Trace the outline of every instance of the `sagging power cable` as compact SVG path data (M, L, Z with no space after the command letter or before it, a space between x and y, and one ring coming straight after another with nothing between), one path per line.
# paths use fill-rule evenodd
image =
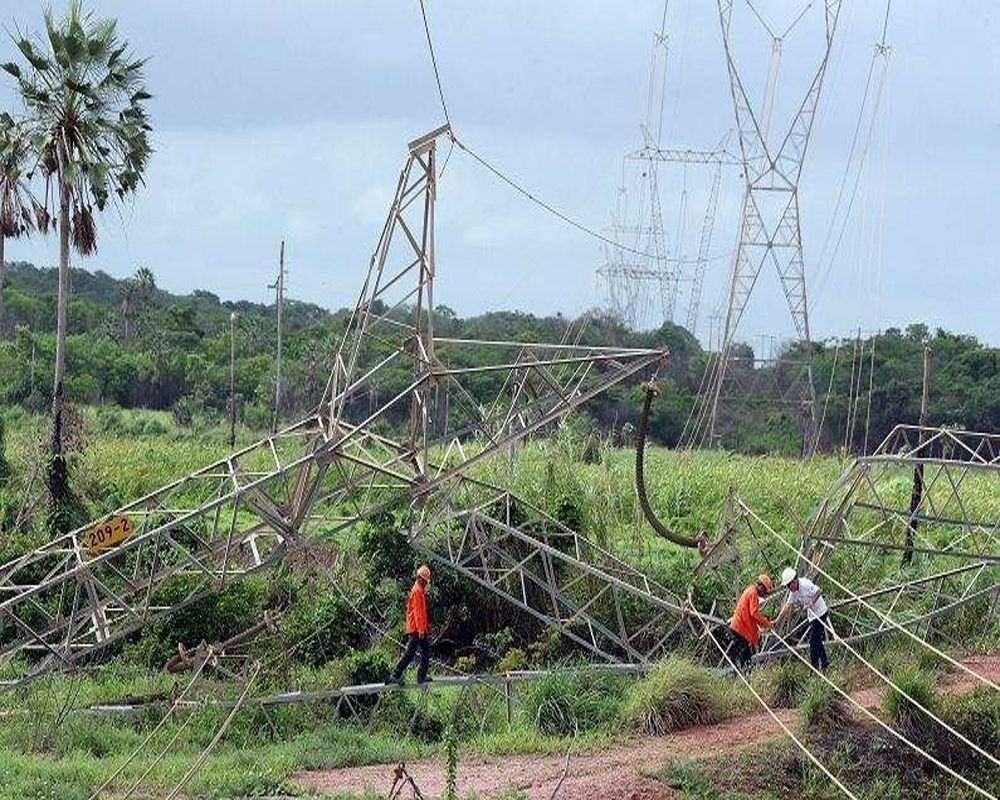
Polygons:
M650 254L619 243L564 213L525 188L504 173L471 148L458 139L453 128L450 135L452 144L467 154L496 177L527 199L567 224L601 242L624 252L644 257ZM440 101L446 122L452 126L431 34L424 0L419 0L424 29L429 53L434 73Z
M615 241L573 218L540 198L504 173L478 153L460 140L452 132L452 137L457 147L467 154L501 181L511 187L518 193L536 205L572 227L601 242L624 252L639 256L648 257L649 253L628 246Z
M804 562L842 591L850 598L878 616L883 622L901 633L971 677L996 691L1000 691L1000 685L982 675L915 634L850 589L831 575L781 535L755 512L740 500L739 506L745 514L757 521L764 529Z
M650 505L645 483L644 464L644 455L649 415L652 401L657 393L654 379L644 385L645 397L642 411L639 420L636 445L635 476L636 489L640 505L645 517L658 535L677 545L690 548L702 549L704 542L704 537L694 537L674 531L662 523L655 515Z
M782 646L804 664L824 682L866 716L906 746L979 794L992 800L996 800L995 796L957 772L901 733L893 728L863 704L835 683L821 670L817 668L794 647L772 628L770 632ZM832 626L828 629L832 632Z

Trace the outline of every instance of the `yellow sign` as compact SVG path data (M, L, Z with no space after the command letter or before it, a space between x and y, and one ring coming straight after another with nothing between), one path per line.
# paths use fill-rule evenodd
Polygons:
M129 538L133 531L133 523L125 516L114 516L102 522L86 532L83 537L83 546L90 555L94 555L114 547Z

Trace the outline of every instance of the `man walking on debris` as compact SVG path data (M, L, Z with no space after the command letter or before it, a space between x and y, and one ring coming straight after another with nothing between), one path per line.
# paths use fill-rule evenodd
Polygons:
M747 587L740 596L730 621L729 631L731 640L728 650L729 657L740 671L745 671L749 669L753 652L758 648L761 630L770 627L771 621L759 611L760 600L768 595L773 589L772 578L766 573L762 573L754 584Z
M420 658L417 674L418 683L428 683L431 679L427 676L429 657L428 630L429 625L425 590L431 579L431 570L427 564L422 564L417 571L415 582L409 593L406 611L406 629L408 640L404 651L392 674L389 683L403 685L403 674L419 648Z
M809 627L810 661L814 669L825 670L829 663L824 643L826 635L826 629L829 625L829 612L821 590L816 584L807 578L798 576L793 568L787 567L782 571L781 583L789 592L785 603L775 620L776 626L790 611L796 602L806 608Z

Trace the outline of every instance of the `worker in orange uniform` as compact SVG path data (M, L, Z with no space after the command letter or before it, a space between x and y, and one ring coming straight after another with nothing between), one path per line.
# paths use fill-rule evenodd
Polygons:
M431 570L427 564L422 564L417 571L415 581L409 593L406 611L406 629L408 640L402 656L394 669L389 682L403 685L403 674L419 648L420 654L420 661L417 674L418 683L428 683L431 679L427 676L429 657L428 630L429 625L426 596L426 588L431 580Z
M772 592L773 586L772 578L765 572L758 576L757 581L746 588L740 596L730 621L730 644L728 650L729 657L739 670L745 671L749 669L753 652L758 649L761 630L768 628L771 624L770 620L758 610L760 601Z

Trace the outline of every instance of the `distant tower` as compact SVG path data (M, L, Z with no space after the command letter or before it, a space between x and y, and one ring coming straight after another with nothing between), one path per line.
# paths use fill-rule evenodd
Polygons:
M770 260L776 268L798 337L806 346L809 424L815 428L815 391L809 359L810 337L799 210L799 181L840 12L841 0L825 0L825 44L821 60L807 92L790 125L776 146L768 142L782 40L803 16L804 12L782 34L777 35L760 19L772 37L772 58L760 115L755 115L732 53L730 35L733 0L717 0L734 107L745 183L738 242L733 262L728 308L718 362L702 401L710 404L708 441L714 443L720 399L734 337L764 263Z

